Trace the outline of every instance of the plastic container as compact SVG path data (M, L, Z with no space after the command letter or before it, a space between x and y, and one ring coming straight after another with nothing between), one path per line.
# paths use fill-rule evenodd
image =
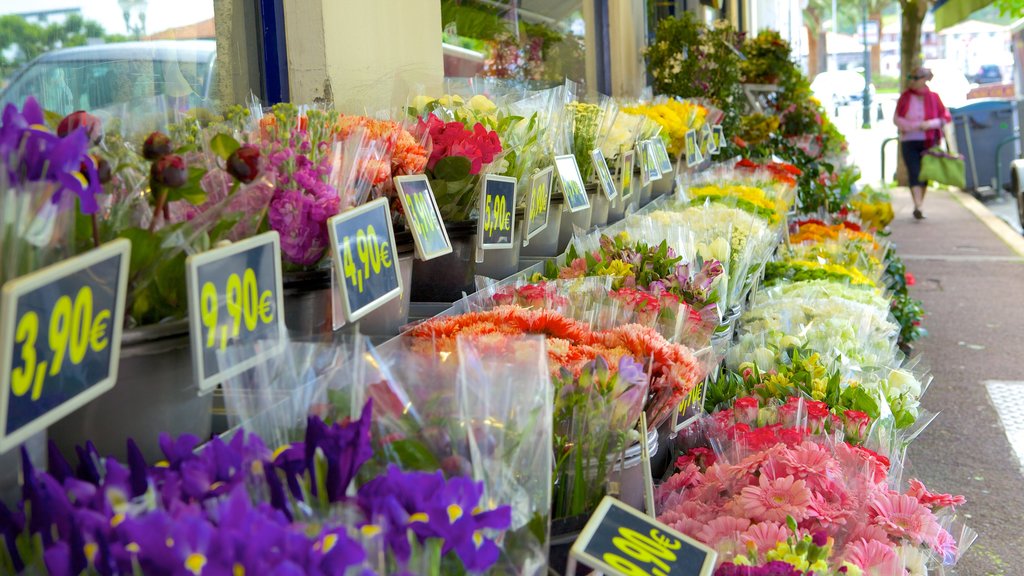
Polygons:
M608 222L611 204L612 202L603 191L599 189L591 197L592 211L590 227L604 227Z
M411 298L412 274L414 258L414 253L410 251L399 255L398 262L403 288L401 295L366 315L359 320L359 328L361 333L372 336L393 336L398 334L403 326L408 323L409 309Z
M582 230L589 230L593 208L593 204L591 199L591 206L573 213L564 208L560 213L561 221L556 255L565 251L574 235L576 227ZM552 218L556 216L553 212ZM552 204L552 209L554 208L554 204Z
M522 226L516 226L513 247L508 249L486 250L484 254L483 262L476 263L476 275L498 280L502 280L516 273L519 269L520 258L522 243ZM474 244L476 241L476 236L474 236Z
M553 197L550 207L548 223L545 229L529 240L529 243L520 249L520 258L549 258L558 255L558 242L561 225L562 199L558 197L557 202Z
M414 259L411 287L411 297L413 302L436 302L451 303L462 297L463 292L470 293L475 292L476 256L475 236L476 228L475 220L456 223L445 223L453 249L452 253L426 261Z

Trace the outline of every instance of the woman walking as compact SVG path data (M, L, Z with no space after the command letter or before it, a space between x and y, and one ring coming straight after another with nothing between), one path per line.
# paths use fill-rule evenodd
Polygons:
M926 191L927 182L920 179L922 153L941 142L942 136L942 128L944 124L951 122L951 117L937 93L933 92L928 88L927 83L933 76L930 70L920 66L908 78L908 86L898 99L894 121L898 128L902 154L907 170L914 206L913 214L915 219L923 219L922 207Z

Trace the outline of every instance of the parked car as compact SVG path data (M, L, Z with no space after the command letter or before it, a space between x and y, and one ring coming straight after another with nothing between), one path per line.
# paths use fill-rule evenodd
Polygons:
M981 66L977 72L971 77L971 81L977 84L985 84L1002 83L1003 79L1003 75L999 66L997 65L991 64Z
M866 78L858 72L853 70L838 70L819 73L814 79L811 85L812 92L823 104L844 105L854 102L862 102ZM875 85L867 84L870 98L873 102L875 94Z
M174 119L175 114L195 107L210 105L217 44L212 40L178 40L115 43L53 50L38 57L22 68L0 93L0 106L11 102L20 106L28 96L34 96L45 109L63 115L79 109L87 110L105 120L116 117L140 130L153 123L160 124Z

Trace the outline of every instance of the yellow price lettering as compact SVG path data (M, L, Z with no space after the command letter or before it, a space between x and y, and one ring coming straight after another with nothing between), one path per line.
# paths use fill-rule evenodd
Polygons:
M531 207L530 218L532 220L536 219L544 213L547 206L547 201L548 197L547 190L547 186L546 182L542 181L534 187L533 199Z
M342 263L344 274L354 288L361 294L364 290L364 282L369 279L371 274L378 275L382 269L391 269L392 263L389 248L389 242L380 240L373 225L369 225L365 230L361 229L356 232L353 242L351 236L345 238L343 246ZM359 260L359 267L357 268L352 249L353 243Z
M40 330L40 321L37 312L29 311L20 318L15 331L15 343L21 345L20 356L23 366L12 370L12 392L19 398L31 392L33 402L41 397L46 376L58 377L67 359L74 365L82 364L90 350L97 352L105 350L109 344L106 332L111 313L108 309L94 314L94 296L91 286L82 286L73 299L66 294L58 298L51 313L47 334L47 345L51 352L51 360L39 362L36 346Z
M431 217L431 210L425 194L415 193L409 196L410 200L410 207L414 218L423 234L434 232L437 228L437 224L435 219Z
M621 538L618 537L612 540L618 547L618 541L623 540L635 549L644 551L648 555L652 555L665 561L674 562L677 558L673 551L667 547L662 540L647 536L629 528L619 527L619 533ZM653 529L651 533L657 533L657 529ZM638 555L633 557L641 559ZM625 551L624 547L619 549Z
M251 268L247 268L240 277L237 273L230 274L226 280L223 306L227 312L228 322L222 325L219 313L222 306L217 286L211 281L205 282L200 293L200 310L201 322L206 329L205 348L212 348L217 344L219 335L219 348L224 351L230 341L239 337L243 325L248 333L255 331L262 324L270 324L275 319L272 304L273 293L270 289L260 292L255 271Z
M629 560L615 554L609 553L605 553L602 557L603 561L614 569L627 576L651 576L653 575Z
M505 196L501 195L495 197L487 194L486 199L484 215L484 229L487 234L492 234L495 230L506 231L510 230L511 216L507 208Z

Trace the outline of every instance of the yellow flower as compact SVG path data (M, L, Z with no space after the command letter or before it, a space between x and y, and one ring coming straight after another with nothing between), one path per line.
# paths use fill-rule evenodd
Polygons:
M600 264L595 270L596 275L606 275L620 278L632 275L634 273L631 265L619 259L615 259L606 264L604 263Z
M479 113L488 114L492 113L497 110L497 105L485 96L479 94L474 96L469 100L468 105L470 108Z

